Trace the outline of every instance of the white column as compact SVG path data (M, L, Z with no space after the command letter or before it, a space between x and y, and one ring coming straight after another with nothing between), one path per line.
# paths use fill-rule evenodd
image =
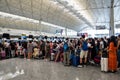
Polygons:
M65 35L67 38L67 27L65 27Z
M42 29L41 20L39 20L40 31L40 35L42 35Z
M114 28L114 0L111 0L110 15L110 25L109 32L109 36L111 36L115 34L114 31L115 33Z

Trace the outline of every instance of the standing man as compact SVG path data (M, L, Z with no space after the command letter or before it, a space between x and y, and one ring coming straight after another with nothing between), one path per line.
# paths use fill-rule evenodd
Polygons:
M63 47L64 51L64 64L65 66L69 66L70 64L70 49L69 44L69 40L68 37L64 43Z
M83 57L84 59L84 65L88 64L87 63L88 50L88 43L85 39L85 35L82 35L82 44L80 44L81 48L80 59L80 65L78 67L82 68L83 66Z

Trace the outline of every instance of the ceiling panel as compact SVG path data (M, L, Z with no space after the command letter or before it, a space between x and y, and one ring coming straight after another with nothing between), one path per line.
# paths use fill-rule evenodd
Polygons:
M21 0L21 3L24 5L31 6L31 0ZM15 0L15 1L16 1L17 0Z
M24 11L31 12L31 6L26 5L22 5L22 8Z
M50 0L0 0L0 10L1 12L5 12L21 16L26 16L24 17L32 18L36 20L39 20L41 18L42 20L47 22L50 23L65 27L67 26L69 28L77 31L81 29L80 28L88 25L86 21L83 20L83 18L79 18L82 20L79 20L75 15L74 17L72 12L71 14L68 10L67 12L64 7L60 7L63 5L54 2ZM110 20L110 10L111 0L71 0L68 2L75 1L78 5L80 10L78 11L82 14L80 15L86 18L86 20L87 20L95 25L100 24L108 25L108 24ZM14 29L15 28L20 28L20 26L22 26L21 28L25 29L34 30L34 27L39 26L36 24L19 22L9 22L10 20L6 20L6 21L10 23L7 24L3 21L0 20L0 25L4 25L12 27L14 24ZM120 19L120 14L117 13L120 13L120 0L115 0L114 7L114 13L115 21L119 21ZM45 27L44 26L43 31L47 31L51 29L49 27ZM54 28L53 27L51 32L54 31L55 33L56 29ZM17 27L15 27L16 26L17 24ZM65 0L62 0L63 1ZM67 1L69 0L66 0Z
M9 6L20 9L20 3L19 5L20 1L21 0L7 0L8 4L8 6Z

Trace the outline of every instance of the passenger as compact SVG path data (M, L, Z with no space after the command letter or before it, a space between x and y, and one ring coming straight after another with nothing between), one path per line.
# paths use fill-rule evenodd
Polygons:
M91 59L94 60L95 56L97 56L95 44L95 40L93 39L91 39Z
M5 40L4 44L6 56L8 58L10 58L10 44L6 41L8 40Z
M15 42L15 57L18 57L17 46L17 42Z
M50 53L54 52L53 51L53 43L54 42L50 41Z
M56 50L57 46L57 42L55 41L53 44L53 53L56 54L58 52Z
M65 66L69 66L70 64L70 46L69 39L67 37L66 41L65 41L63 46L64 50L64 64Z
M44 58L45 58L45 43L42 39L40 45L40 50L42 53L41 57Z
M104 49L104 39L102 38L100 38L100 48L99 46L100 50L100 54L102 54L102 52Z
M39 57L39 50L37 46L35 46L33 50L33 58L34 58L38 59Z
M22 47L20 41L18 41L17 44L17 56L19 56L19 58L22 53Z
M70 54L73 54L71 53L75 54L75 44L72 39L71 41L70 39L70 45L69 43L70 49Z
M28 55L28 59L31 59L32 57L33 50L33 46L32 41L28 41L30 42L27 44Z
M117 48L117 52L118 64L118 71L120 68L120 35L118 35L118 43Z
M48 40L45 47L45 58L46 60L50 61L50 42Z
M96 38L95 43L96 47L96 51L97 55L100 54L100 40L99 42L98 38Z
M60 49L60 60L62 63L64 59L63 58L64 49L63 48L63 43L61 41L60 47L59 51Z
M115 36L111 36L110 40L109 51L108 49L109 54L108 61L108 67L109 71L114 72L118 71L117 70L117 55L116 50L117 50L117 46L116 42L117 44Z
M62 42L59 42L58 46L57 49L58 47L58 52L55 59L55 62L60 61L62 57L61 57L63 53L63 46Z
M3 44L1 42L0 45L0 53L2 49L3 48Z
M34 40L32 43L33 45L33 47L38 47L38 45L37 41Z
M24 59L26 59L27 55L27 42L23 42L22 46L23 48Z
M92 50L92 41L90 37L88 40L88 58L90 62L91 60L92 62L93 58L91 58Z
M83 57L84 59L84 65L86 66L87 65L87 61L88 51L88 43L85 39L85 35L82 35L82 42L81 47L80 60L80 65L78 67L82 68L83 66Z
M16 43L12 42L10 44L12 57L15 57L15 44Z

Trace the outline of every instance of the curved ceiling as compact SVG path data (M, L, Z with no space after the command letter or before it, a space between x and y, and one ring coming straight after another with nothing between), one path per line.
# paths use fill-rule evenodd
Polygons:
M43 21L60 26L69 28L78 32L83 29L86 28L90 27L95 28L96 25L104 25L107 27L109 27L110 17L110 12L111 0L0 0L0 11L3 12L12 14L17 15L28 18ZM30 30L36 31L37 30L41 30L45 32L56 33L54 32L60 28L49 27L51 26L49 26L36 24L25 21L15 20L5 17L7 18L0 17L0 25L6 27L19 29ZM120 0L114 0L114 11L115 23L119 22L120 18L120 14L118 14L120 11Z

